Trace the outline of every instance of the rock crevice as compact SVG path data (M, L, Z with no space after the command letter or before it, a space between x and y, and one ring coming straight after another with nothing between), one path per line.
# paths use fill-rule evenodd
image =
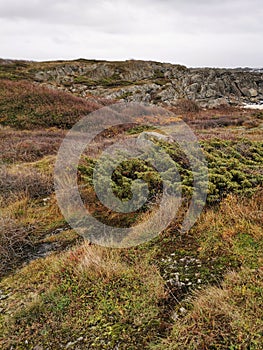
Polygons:
M111 99L124 100L132 102L146 102L171 105L176 104L179 99L189 99L195 101L204 107L215 107L222 104L239 105L246 103L263 103L263 69L238 68L234 69L206 68L188 68L184 66L147 61L137 61L131 60L123 62L98 62L81 60L64 63L35 72L34 80L45 83L70 91L81 96L93 95Z

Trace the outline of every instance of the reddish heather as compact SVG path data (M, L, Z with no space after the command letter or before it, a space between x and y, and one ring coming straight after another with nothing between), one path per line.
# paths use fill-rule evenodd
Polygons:
M51 127L55 126L61 128L70 128L80 117L89 113L105 105L107 101L92 97L84 99L65 92L56 90L25 81L21 81L1 80L0 87L0 124L7 125L17 128L32 129L42 127Z

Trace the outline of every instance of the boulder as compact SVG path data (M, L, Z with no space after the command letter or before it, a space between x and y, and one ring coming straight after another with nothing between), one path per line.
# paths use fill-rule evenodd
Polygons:
M243 69L187 68L184 66L148 61L142 61L130 60L123 62L90 61L86 60L82 61L73 61L69 63L62 63L54 67L50 66L45 70L42 70L35 73L35 80L39 82L53 84L54 87L72 91L73 84L75 94L81 96L91 95L99 96L109 99L124 100L130 102L148 102L156 104L161 104L163 103L173 105L177 99L189 99L194 100L199 104L206 107L215 106L228 103L235 104L251 103L263 100L263 70Z

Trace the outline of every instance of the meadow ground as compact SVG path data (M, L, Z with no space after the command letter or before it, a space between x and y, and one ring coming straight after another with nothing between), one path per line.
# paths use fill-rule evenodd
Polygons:
M194 130L200 141L209 164L209 189L207 205L194 227L183 236L180 232L180 217L154 240L134 248L114 250L90 245L68 226L57 205L53 186L53 168L59 146L69 128L83 115L105 105L105 101L91 99L83 100L72 95L28 83L5 80L1 82L0 107L0 145L1 149L0 190L1 233L0 238L1 275L0 290L0 349L186 349L262 349L263 345L263 275L263 191L263 112L233 108L206 110L191 108L184 104L174 110ZM82 194L95 216L103 218L106 214L94 196L90 175L96 159L84 158L79 169L79 182L86 187ZM120 169L120 176L113 179L116 193L121 198L126 195L121 186L128 183L134 170L141 172L141 178L150 170L132 162L129 167ZM168 143L160 143L180 166L186 198L191 192L191 175L181 154ZM114 223L119 220L113 213L106 213ZM134 218L128 216L120 219L130 224ZM152 173L152 181L157 184L159 179ZM143 211L137 218L143 220ZM133 138L136 133L126 134Z

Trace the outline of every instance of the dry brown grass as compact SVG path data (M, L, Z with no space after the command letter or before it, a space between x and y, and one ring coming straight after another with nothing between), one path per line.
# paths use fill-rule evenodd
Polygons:
M32 199L27 196L23 197L13 195L13 200L11 203L4 205L0 209L0 261L1 259L0 275L5 274L10 271L19 266L30 257L35 249L43 240L47 236L57 228L64 224L63 218L52 193L46 202L40 199ZM58 243L58 247L60 245L65 247L68 242L63 243L64 236ZM76 240L76 235L72 239L72 241ZM59 236L55 238L59 240ZM65 234L65 241L67 238Z
M1 166L0 171L0 206L2 206L1 203L7 205L20 199L26 197L33 199L49 196L53 191L53 180L51 174L42 173L33 167L14 166L10 167L6 166Z
M132 265L122 260L118 250L109 250L84 244L70 251L41 260L32 261L29 265L3 280L0 286L1 290L12 289L12 295L6 300L4 315L0 329L5 336L0 340L1 349L22 348L26 340L30 348L39 345L56 349L62 347L67 349L67 344L83 335L82 340L79 345L81 349L111 349L119 347L125 349L144 349L151 340L155 340L158 334L162 331L159 307L166 295L163 282L156 268L143 260L139 260ZM48 332L43 335L43 330L48 324Z
M41 213L44 202L40 199L51 195L53 191L53 182L50 170L41 171L36 165L48 166L43 161L38 164L20 164L9 166L5 165L1 165L0 170L0 245L0 257L1 261L0 274L15 266L16 262L22 259L26 254L28 250L32 247L36 228L45 222Z
M248 349L258 350L262 349L263 343L262 337L263 321L262 317L263 299L263 274L262 270L251 270L245 269L238 273L233 271L227 275L221 288L215 287L210 287L198 294L194 296L192 308L184 319L179 320L175 325L170 338L155 349L165 349L169 350L182 349L184 350L229 349L243 350Z
M33 229L34 228L29 225L26 226L18 220L11 217L12 216L5 215L0 217L0 224L1 228L0 233L0 257L1 263L0 270L0 274L5 271L15 263L19 259L23 257L25 253L25 249L27 249L32 245L30 235Z
M176 107L168 108L177 115L179 114L186 123L197 131L206 131L213 133L219 130L227 133L227 130L231 130L228 135L231 139L235 136L231 134L237 129L241 135L242 131L237 127L244 126L244 133L251 129L256 128L262 124L262 119L261 114L258 114L253 111L231 106L224 106L212 109L186 110L180 109Z
M231 194L221 202L220 206L217 210L214 208L209 209L203 214L195 228L195 234L199 236L200 244L200 252L201 256L204 256L216 254L227 254L232 252L235 239L240 235L245 235L259 242L262 241L263 235L262 223L263 221L263 206L262 197L263 193L261 189L251 198L239 198ZM242 259L242 252L235 252L240 254ZM248 250L245 255L248 255Z
M32 162L40 159L45 156L50 155L54 155L56 154L63 139L65 135L65 131L56 128L50 129L37 130L25 131L27 130L20 131L7 127L0 127L0 147L1 149L0 162L8 163L21 162Z
M207 209L203 214L196 226L192 230L200 245L198 249L199 257L202 261L211 261L211 275L216 269L223 267L224 278L220 284L207 286L200 291L191 293L193 294L182 302L186 309L184 314L178 314L173 329L169 337L157 346L153 346L153 350L160 350L164 349L171 350L198 350L219 349L244 350L248 349L261 350L263 346L262 334L263 324L262 312L263 306L263 230L262 225L263 219L262 188L251 198L243 198L231 195L222 201L220 206Z
M67 259L72 263L73 261L76 269L75 273L92 275L97 278L101 278L105 279L109 278L113 276L119 275L127 269L127 265L121 260L120 256L116 250L104 248L99 246L91 245L87 242L85 243L68 254Z

